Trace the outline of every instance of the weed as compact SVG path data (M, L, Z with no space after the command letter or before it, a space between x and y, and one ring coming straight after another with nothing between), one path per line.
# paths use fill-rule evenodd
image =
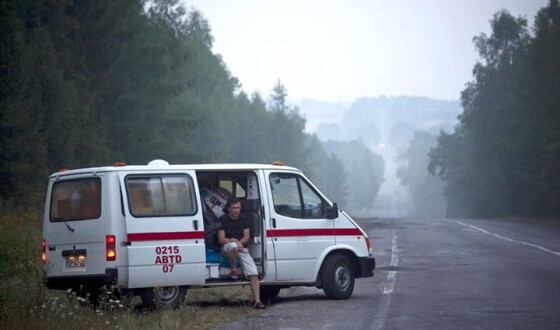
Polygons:
M254 312L251 307L251 295L248 287L230 287L189 290L183 306L176 310L165 310L148 312L138 307L139 297L125 302L109 288L104 288L95 307L91 304L90 297L71 290L63 291L47 290L42 283L42 266L40 258L41 248L41 215L37 213L25 213L21 214L0 214L0 329L141 329L212 329L228 321Z

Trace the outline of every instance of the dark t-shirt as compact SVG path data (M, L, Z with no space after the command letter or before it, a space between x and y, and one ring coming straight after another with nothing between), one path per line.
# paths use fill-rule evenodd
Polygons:
M239 240L243 238L243 232L245 228L250 228L250 224L248 218L241 214L237 220L231 219L228 214L222 216L219 220L222 224L222 227L219 229L225 231L225 238L234 238Z

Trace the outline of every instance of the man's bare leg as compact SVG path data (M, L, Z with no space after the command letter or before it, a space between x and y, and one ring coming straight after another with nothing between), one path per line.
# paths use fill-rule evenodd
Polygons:
M228 254L229 264L230 262L230 267L232 274L237 274L236 264L236 260L238 256L238 252L236 248L231 250L230 250Z
M258 275L252 275L248 277L250 277L251 287L252 292L254 297L255 305L261 303L260 298L260 285Z

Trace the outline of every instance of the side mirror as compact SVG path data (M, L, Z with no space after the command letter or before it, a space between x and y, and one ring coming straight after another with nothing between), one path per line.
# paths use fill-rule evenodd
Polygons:
M327 219L334 219L338 218L339 214L337 203L333 203L332 208L331 206L327 206L325 210L325 214Z

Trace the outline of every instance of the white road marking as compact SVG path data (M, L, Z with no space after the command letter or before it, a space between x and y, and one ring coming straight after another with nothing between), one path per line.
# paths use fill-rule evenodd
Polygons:
M388 272L387 278L387 282L384 288L383 293L384 294L391 294L393 291L396 278L397 271L396 270L392 270ZM398 250L397 237L393 231L393 233L392 243L391 250L392 254L391 257L390 267L395 268L397 267L398 263Z
M514 239L502 236L498 234L493 233L473 225L467 224L460 221L454 220L455 222L464 226L469 227L476 230L489 235L508 241L520 244L531 247L553 254L557 256L560 256L560 252L555 251L545 248L541 246Z
M375 314L370 330L383 330L385 323L391 303L392 297L391 293L393 292L397 271L393 270L389 271L383 292L383 297L377 307L376 305ZM390 267L397 267L398 263L398 250L397 237L394 231L392 233L391 258Z

